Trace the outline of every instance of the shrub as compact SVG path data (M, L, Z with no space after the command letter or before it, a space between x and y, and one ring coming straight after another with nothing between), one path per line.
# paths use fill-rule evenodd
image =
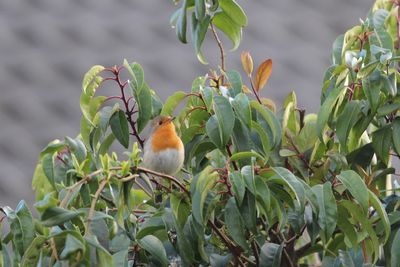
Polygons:
M210 30L221 52L221 67L195 79L190 92L177 91L163 103L146 82L141 65L124 61L122 65L109 68L96 65L84 75L80 105L82 110L81 129L78 137L52 141L41 153L33 179L37 202L33 205L41 216L34 218L23 200L14 211L9 207L0 208L8 220L9 231L4 231L0 240L0 266L144 266L202 266L307 266L322 261L322 266L400 265L400 199L390 185L390 174L396 174L396 169L390 166L391 158L400 156L400 95L397 91L399 76L399 1L377 1L364 21L336 39L333 45L332 64L325 73L321 97L321 108L318 114L308 114L297 106L295 93L289 94L279 111L271 100L260 96L260 92L267 82L272 70L272 60L266 59L253 71L253 59L249 53L242 53L241 57L247 81L244 85L239 72L226 69L224 61L225 54L216 29L226 34L236 49L240 42L242 29L247 23L246 15L234 0L184 0L170 21L175 25L179 39L186 43L187 15L191 14L191 34L197 56L202 63L207 62L200 49L205 35ZM177 114L176 125L185 146L184 171L175 176L158 173L141 165L146 124L159 114L168 115ZM115 91L100 96L96 90L105 83L113 83ZM122 156L110 151L111 144L120 143L126 150Z

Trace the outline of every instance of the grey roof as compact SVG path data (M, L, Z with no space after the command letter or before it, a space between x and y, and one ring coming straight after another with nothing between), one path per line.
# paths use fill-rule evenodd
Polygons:
M218 64L217 48L209 36L204 47L205 55L210 60L211 66L203 66L196 59L191 45L183 45L177 41L174 31L168 24L170 16L175 8L172 1L164 0L157 1L153 0L1 0L0 5L0 206L6 205L15 206L20 198L32 203L31 179L39 152L48 142L56 138L62 139L66 135L74 137L78 132L80 116L79 101L82 74L94 63L111 66L122 62L123 58L140 62L145 71L146 80L164 99L175 90L189 90L192 79L207 72L210 67ZM266 58L273 58L273 75L262 94L277 101L278 106L287 93L293 90L297 93L300 105L314 112L318 110L322 75L329 62L331 45L337 35L358 23L358 17L364 17L374 1L370 0L254 0L241 2L249 18L249 25L244 31L244 41L237 52L228 53L228 67L240 70L240 51L245 50L251 51L257 63ZM230 47L229 42L224 39L225 46Z

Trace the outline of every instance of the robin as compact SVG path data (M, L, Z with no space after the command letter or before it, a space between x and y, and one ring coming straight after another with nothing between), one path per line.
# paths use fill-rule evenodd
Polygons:
M184 160L184 147L181 139L177 134L173 122L174 117L164 116L160 115L153 119L151 123L150 136L144 146L144 156L143 160L145 167L158 172L169 175L174 175L182 168Z

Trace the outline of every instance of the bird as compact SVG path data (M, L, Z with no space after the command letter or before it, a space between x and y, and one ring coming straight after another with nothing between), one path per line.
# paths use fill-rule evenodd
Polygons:
M149 137L146 141L144 147L143 163L146 168L161 173L169 175L174 175L179 172L183 165L184 161L184 146L182 141L177 134L174 123L173 124L174 117L159 115L152 120L150 126L150 133Z

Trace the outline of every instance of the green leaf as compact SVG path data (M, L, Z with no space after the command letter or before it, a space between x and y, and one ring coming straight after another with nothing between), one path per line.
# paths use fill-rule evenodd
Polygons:
M93 98L95 92L100 85L103 80L103 78L99 76L95 76L93 80L88 86L85 92L82 93L80 99L80 107L83 114L86 119L92 124L94 123L92 121L95 114L92 112L96 111L96 107L98 108L102 102L106 99L104 96Z
M247 158L258 158L264 160L265 160L263 156L262 156L256 152L252 151L248 151L244 152L238 152L232 155L230 158L231 161L234 161Z
M347 209L354 219L360 223L362 228L360 228L364 230L368 233L367 238L371 239L374 252L374 262L376 262L378 258L379 254L379 241L377 237L376 233L371 223L368 219L368 218L365 214L359 207L356 203L348 200L344 200L339 203Z
M387 10L383 9L379 9L375 11L373 15L373 20L372 20L374 28L376 29L380 29L384 27L384 25L385 21L389 14L389 13Z
M337 177L337 178L345 187L363 208L364 212L367 212L369 203L368 190L366 185L362 179L355 171L351 170L345 170L347 171L342 171Z
M250 102L251 107L255 109L263 118L267 123L271 131L272 135L272 140L270 140L271 148L273 148L280 144L282 136L282 131L281 126L277 118L273 112L268 108L263 106L256 101L254 100Z
M260 252L260 267L280 267L281 265L281 258L283 249L283 245L279 245L274 243L266 243L261 247Z
M236 114L236 115L243 124L249 126L247 127L251 127L251 112L250 103L248 98L245 94L241 93L240 93L238 94L237 94L232 102L232 105Z
M232 184L232 188L237 201L240 206L242 204L246 189L242 174L239 171L229 172L229 179Z
M332 46L332 64L335 65L340 65L342 61L342 53L344 38L344 34L340 34L335 40Z
M356 123L359 120L361 111L361 102L357 100L354 100L347 103L343 111L340 115L337 120L336 133L338 139L344 152L347 152L347 141L349 133L352 128Z
M112 133L110 133L102 142L99 148L98 153L99 155L103 155L107 153L110 147L113 143L115 139L115 135Z
M392 137L393 145L394 149L399 156L400 154L400 119L398 118L396 118L392 124L393 129L392 132Z
M302 183L301 183L295 175L288 170L282 167L272 167L271 169L276 173L276 177L283 181L290 189L295 195L296 197L297 202L300 207L304 207L305 197L305 190Z
M242 36L242 31L241 27L232 20L227 13L223 11L224 12L219 12L215 14L212 20L212 23L226 35L232 42L233 46L232 51L237 49L240 43Z
M394 103L390 104L387 104L378 108L377 113L378 116L384 116L389 114L395 112L400 109L400 103Z
M224 216L226 226L229 233L231 237L239 246L245 250L248 250L248 246L247 241L244 230L245 230L245 226L242 219L234 197L231 197L228 201L225 207Z
M142 224L141 225L136 235L136 239L140 239L147 235L154 233L159 230L164 229L164 222L160 216L154 216L144 220L146 221Z
M59 225L65 222L75 218L83 214L83 212L80 212L72 211L57 207L51 207L44 211L41 217L42 224L49 227Z
M318 205L318 224L321 229L321 237L325 245L331 237L336 227L337 215L337 207L335 198L332 191L331 186L332 186L330 182L326 182L325 184L312 187L312 191L313 191L317 199Z
M393 73L388 76L389 77L383 76L383 87L382 89L387 92L390 96L396 96L397 92L397 77L396 73Z
M242 93L242 81L241 76L238 72L234 70L230 70L225 73L225 75L228 81L230 89L229 91L229 95L236 98L237 95L241 93Z
M392 130L389 126L385 126L381 128L372 133L372 145L376 154L377 154L378 158L382 160L384 164L388 164L390 148L392 144Z
M127 119L124 112L122 110L118 110L111 116L110 121L110 126L112 131L114 135L120 143L122 145L126 148L130 147L129 146L129 128L128 124Z
M148 235L138 240L139 245L151 254L157 262L163 266L168 266L169 264L165 249L161 241L156 237L152 235Z
M210 112L212 107L213 97L213 89L209 87L202 87L200 90L201 95L204 101L208 112Z
M342 266L351 267L355 267L354 261L353 260L348 251L340 250L339 251L339 256L340 262L344 265Z
M128 62L125 58L123 64L128 71L131 75L132 79L130 82L132 88L136 91L140 91L142 88L144 84L144 72L142 68L139 63L134 62L130 64Z
M22 267L26 267L37 266L36 264L38 263L41 253L42 248L43 250L43 244L47 239L46 237L42 236L37 236L32 242L25 252L21 261L21 265ZM0 260L0 266L2 262ZM6 266L8 265L3 265Z
M92 67L91 68L84 76L82 83L82 89L84 94L87 94L93 96L94 92L94 91L91 90L94 88L88 88L89 86L98 74L105 69L103 66L99 65L96 65Z
M15 211L7 207L2 208L2 210L7 216L7 218L10 224L10 230L13 235L13 242L16 248L16 253L17 251L21 257L28 248L34 239L35 235L35 230L32 215L26 204L24 200L21 200L18 205Z
M222 10L238 25L243 27L247 25L247 18L244 12L241 7L237 4L235 0L219 0L219 4Z
M187 7L187 0L183 0L181 8L179 9L179 13L177 14L176 25L175 24L176 29L176 33L178 37L179 40L183 43L187 43L186 37L187 23L187 13L186 15Z
M66 238L65 245L63 250L60 255L61 260L62 259L66 259L71 255L79 251L80 251L83 255L86 249L85 244L82 243L81 240L80 240L76 238L72 235L68 234Z
M206 5L205 0L195 0L195 13L196 17L198 20L202 20L205 17L206 13Z
M357 72L357 77L361 79L363 79L367 77L370 74L376 69L380 62L378 61L375 61L368 63L366 66L362 67L358 73Z
M380 218L384 228L385 232L385 236L382 242L383 244L386 243L390 236L391 229L390 228L390 222L387 214L380 200L379 199L372 191L368 190L369 198L369 200L372 206L378 214Z
M399 254L400 248L400 229L398 229L393 239L391 249L391 265L389 266L400 266L400 252Z
M206 132L211 141L214 143L216 147L220 148L222 151L224 148L224 146L221 139L221 134L219 128L218 120L216 116L217 115L212 115L208 120L206 123Z
M51 185L55 188L54 173L54 159L55 155L54 153L52 154L46 154L42 159L42 168L44 173Z
M329 119L330 115L333 110L336 103L341 94L343 94L347 91L342 87L336 87L330 93L325 99L325 100L322 105L318 114L317 123L316 128L320 138L321 142L324 142L323 138L325 125L326 125Z
M271 202L270 197L271 199L271 194L270 190L267 185L260 176L255 176L256 200L260 203L264 210L266 216L268 216L268 214L271 208Z
M181 101L184 100L187 95L185 92L181 91L178 91L173 94L174 95L169 96L165 102L161 112L161 115L172 115L174 111Z
M362 87L365 94L371 107L372 113L375 113L378 107L379 107L380 97L380 91L381 87L379 81L373 81L370 76L362 81L363 87Z
M73 139L67 136L66 135L65 140L69 147L76 157L78 159L79 163L81 163L86 159L87 153L85 145L83 143L79 138Z
M351 216L345 208L341 206L338 206L338 217L337 224L338 226L342 231L345 236L345 241L346 245L354 249L356 249L358 244L357 235L356 229L350 221L351 220Z
M393 41L391 37L388 32L384 29L375 29L373 32L373 34L369 36L370 45L375 45L382 48L387 49L391 51L393 50Z
M197 223L203 226L204 220L204 215L203 217L204 209L204 205L208 194L211 189L214 185L215 182L218 178L218 173L214 172L211 166L208 166L199 174L197 180L191 184L191 191L193 195L192 206L193 216Z
M35 203L34 206L35 207L37 211L42 212L46 210L48 208L57 206L59 201L58 200L58 199L54 197L55 193L53 192L49 192L51 193L46 194L44 198L41 200Z
M267 134L264 130L261 125L254 121L252 121L251 124L251 128L255 131L256 131L261 141L261 142L263 149L265 155L268 156L273 147L270 146L270 142Z
M152 114L152 98L151 91L147 84L145 83L144 82L143 86L140 91L134 89L131 84L131 86L133 90L133 95L135 96L135 100L137 101L139 112L138 111L137 124L137 129L139 133L144 129L148 122L151 118Z
M231 106L228 100L224 97L220 96L216 96L214 99L214 107L215 115L210 117L206 124L206 129L207 133L214 144L222 150L224 150L224 147L228 142L231 136L234 126L235 119L233 111Z
M210 15L206 15L204 18L200 19L196 18L196 17L195 13L192 13L192 37L195 50L198 60L203 64L208 64L202 53L201 48L201 47L206 35L211 19Z

